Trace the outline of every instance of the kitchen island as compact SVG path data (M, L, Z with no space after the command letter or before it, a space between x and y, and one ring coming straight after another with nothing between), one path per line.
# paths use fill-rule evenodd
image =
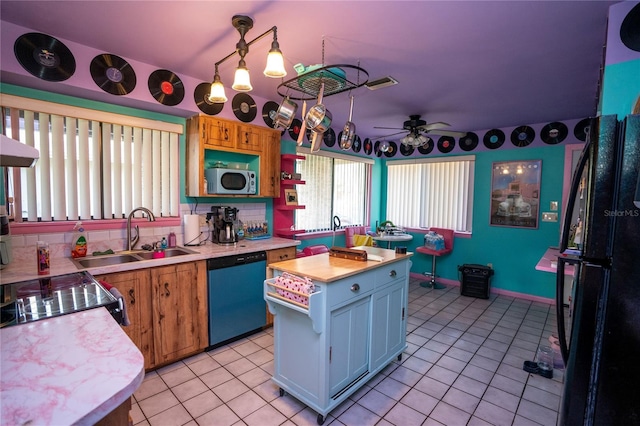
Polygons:
M101 420L109 424L127 424L131 396L139 386L144 378L143 357L141 353L104 308L97 308L17 326L0 329L1 356L0 399L0 416L2 424L13 425L38 424L63 425L87 425L100 424Z
M270 311L274 316L274 370L273 381L279 385L281 395L287 392L316 411L318 424L323 424L327 414L341 403L395 359L400 359L406 346L407 296L411 253L397 255L393 250L371 247L355 247L379 258L375 260L362 261L333 257L327 253L269 264L273 276L265 281L264 294ZM280 286L287 274L310 279L315 290L306 298L298 293L285 291Z

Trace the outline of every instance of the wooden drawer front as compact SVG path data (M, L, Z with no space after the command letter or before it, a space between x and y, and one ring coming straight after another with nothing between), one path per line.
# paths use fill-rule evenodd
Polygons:
M288 260L296 258L296 247L285 247L287 248L276 249L267 251L267 264Z
M338 281L326 284L328 306L332 307L338 305L340 305L362 296L370 292L374 289L375 278L374 271L347 278Z
M407 271L406 270L406 262L397 262L392 264L376 269L376 288L384 287L385 286L400 279L405 279Z
M261 152L261 134L257 129L247 126L238 126L237 144L237 148L249 151L254 151Z

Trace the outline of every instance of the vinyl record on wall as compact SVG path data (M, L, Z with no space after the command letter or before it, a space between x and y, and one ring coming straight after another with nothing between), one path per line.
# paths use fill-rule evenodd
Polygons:
M200 110L206 114L211 115L215 115L221 112L224 106L224 103L214 103L209 100L210 89L211 83L207 82L199 83L194 92L194 100L196 105Z
M511 141L515 146L520 147L525 147L532 143L535 137L535 131L529 126L524 125L516 128L512 131L511 136Z
M388 150L384 152L384 154L385 156L390 158L394 156L395 156L398 151L398 145L393 141L389 141L388 144Z
M328 147L332 147L335 145L336 141L336 136L335 131L331 128L330 127L324 132L323 136L323 140L324 144Z
M620 28L620 37L623 44L630 49L635 51L640 52L640 3L634 6L625 17Z
M544 126L540 132L540 136L544 143L549 144L558 144L565 140L568 134L568 130L566 125L561 122L553 122Z
M92 59L90 66L90 73L96 85L106 92L115 95L125 95L133 91L136 85L136 75L129 63L120 57L115 55L105 53L98 55Z
M427 139L428 139L426 143L418 147L418 152L424 155L428 155L429 154L433 151L435 144L432 138L428 137Z
M574 127L574 136L579 140L585 142L587 139L589 133L591 120L590 118L586 118L579 121Z
M254 120L257 114L257 107L252 97L245 93L239 93L234 96L232 103L232 109L236 117L241 121L248 123Z
M295 118L294 118L291 125L288 130L289 136L295 141L297 141L298 136L301 130L302 123L299 119Z
M366 137L363 143L363 151L366 155L370 155L372 153L373 149L373 143L371 139Z
M354 151L352 152L359 153L362 148L362 142L360 137L356 134L354 137L351 148Z
M401 143L399 147L399 149L400 153L404 156L409 156L415 151L415 147L412 145L408 145Z
M447 153L452 151L454 149L455 145L455 140L453 137L447 136L441 136L437 142L438 150L443 153Z
M158 102L164 105L171 106L177 105L183 100L185 91L183 84L179 77L174 73L165 69L159 69L151 73L148 79L148 87L151 94Z
M262 117L265 124L270 128L274 128L274 121L271 115L275 116L279 107L279 104L273 101L267 101L262 108Z
M374 154L378 157L381 157L383 153L381 149L380 150L382 143L381 141L377 141L374 143L373 150Z
M503 145L505 141L505 135L503 131L499 129L491 129L485 133L483 138L483 142L486 147L490 149L496 149Z
M18 61L24 69L33 75L43 80L56 82L66 80L74 74L76 67L76 63L73 55L66 45L55 38L41 33L33 32L24 34L16 39L14 46L14 53Z
M464 151L471 151L477 147L479 140L478 136L474 133L472 132L468 132L467 134L459 139L459 144L460 148Z

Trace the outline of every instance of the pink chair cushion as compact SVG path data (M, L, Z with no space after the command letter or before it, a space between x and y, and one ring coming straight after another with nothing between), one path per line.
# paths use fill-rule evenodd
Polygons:
M320 244L318 245L314 245L305 247L302 251L305 256L310 256L318 254L323 253L329 252L329 248L325 245Z
M430 228L429 230L437 233L438 234L443 235L444 239L445 247L443 250L433 250L423 246L417 247L416 250L418 252L424 254L436 256L440 256L452 252L454 243L454 230L442 228Z
M345 246L348 248L354 247L353 241L353 237L355 234L362 235L366 235L366 231L364 226L355 226L351 227L348 227L344 228L345 234Z

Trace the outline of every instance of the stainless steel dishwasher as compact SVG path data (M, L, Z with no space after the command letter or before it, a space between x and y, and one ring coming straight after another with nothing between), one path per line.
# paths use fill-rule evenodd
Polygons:
M209 349L221 344L250 334L262 328L266 323L266 305L263 295L263 286L266 275L266 251L207 259L208 279L209 335Z

